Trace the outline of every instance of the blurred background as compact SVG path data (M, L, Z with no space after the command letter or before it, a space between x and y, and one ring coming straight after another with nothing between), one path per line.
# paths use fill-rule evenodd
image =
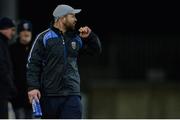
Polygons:
M99 37L102 43L103 52L99 57L84 56L80 56L79 61L79 67L81 78L82 101L84 105L84 109L83 118L133 118L139 119L142 118L180 118L180 66L180 41L179 8L177 3L167 1L159 2L148 1L144 2L133 1L121 1L109 0L105 1L89 0L7 0L0 0L0 17L7 16L17 21L23 19L27 19L33 22L33 31L34 37L39 33L49 27L52 17L52 12L58 4L68 4L76 8L81 8L82 12L77 15L78 21L77 29L81 26L88 25Z

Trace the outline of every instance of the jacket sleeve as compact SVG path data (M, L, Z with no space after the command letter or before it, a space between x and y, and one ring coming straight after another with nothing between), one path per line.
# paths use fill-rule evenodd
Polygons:
M99 55L102 51L101 43L99 39L99 38L95 33L91 32L88 38L84 39L82 39L83 46L82 47L80 51L80 53L84 54L85 53L92 55Z
M10 88L7 89L10 89L12 86L11 86L12 84L12 80L10 76L9 75L9 71L7 65L6 67L8 60L7 61L8 58L6 56L6 51L3 45L4 44L0 42L0 76L1 80L0 78L1 81L0 82L3 83L3 84L6 88L7 86L10 87Z
M42 38L39 36L38 35L36 39L33 44L33 45L29 54L27 66L27 81L28 89L29 91L35 89L40 89L40 84L42 69L43 53L44 46L43 45Z

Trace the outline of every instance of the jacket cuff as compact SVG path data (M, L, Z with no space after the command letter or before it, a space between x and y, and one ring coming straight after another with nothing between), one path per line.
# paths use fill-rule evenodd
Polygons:
M33 89L38 89L39 91L39 87L28 87L28 91L35 90Z
M96 37L96 34L93 32L92 31L86 39L91 40L93 40L94 37Z

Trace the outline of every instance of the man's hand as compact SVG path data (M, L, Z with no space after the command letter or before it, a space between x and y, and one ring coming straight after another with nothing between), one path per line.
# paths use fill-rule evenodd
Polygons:
M85 38L87 38L91 32L91 29L89 27L85 26L86 27L82 27L79 29L80 35L80 37Z
M41 98L41 94L39 90L37 89L35 89L30 91L29 90L28 95L30 103L32 103L32 99L34 98L35 100L39 100Z

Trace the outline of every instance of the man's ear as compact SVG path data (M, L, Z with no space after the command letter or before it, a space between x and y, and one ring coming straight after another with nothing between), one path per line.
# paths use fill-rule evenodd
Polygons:
M66 18L67 17L63 17L63 21L65 22Z
M62 17L59 19L63 22L65 22L66 18L64 17Z

